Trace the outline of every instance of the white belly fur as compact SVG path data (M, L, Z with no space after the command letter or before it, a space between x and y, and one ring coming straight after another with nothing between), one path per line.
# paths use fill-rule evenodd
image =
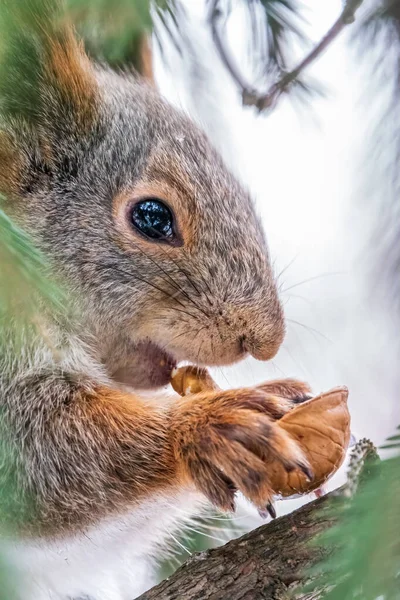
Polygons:
M13 542L11 546L7 545L7 552L13 563L24 571L20 579L23 584L19 599L25 600L132 600L154 584L155 570L158 558L165 558L167 554L168 542L172 541L171 534L178 532L190 518L200 514L205 504L203 498L191 491L168 496L160 497L145 502L141 506L128 514L104 521L84 534L55 542L34 541L24 542Z

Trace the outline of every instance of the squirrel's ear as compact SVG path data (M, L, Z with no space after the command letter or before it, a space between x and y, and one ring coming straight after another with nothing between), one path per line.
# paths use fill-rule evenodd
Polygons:
M23 121L46 131L68 126L67 130L74 126L80 130L90 127L96 117L97 99L98 94L94 69L83 48L77 39L72 28L67 22L58 0L20 0L7 3L0 0L0 118L10 122Z
M75 148L77 139L97 125L99 97L94 68L64 15L58 0L0 0L0 192L11 197L33 191L46 183L51 172L66 162L61 148Z
M88 129L96 119L98 91L93 66L84 51L83 44L78 42L71 27L65 27L61 34L56 38L47 40L46 52L43 73L43 80L48 92L52 93L55 103L55 109L63 114L68 113L79 128Z

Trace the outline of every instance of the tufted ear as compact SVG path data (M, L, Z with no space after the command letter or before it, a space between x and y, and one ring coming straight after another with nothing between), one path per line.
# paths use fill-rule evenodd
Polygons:
M84 51L83 46L77 39L63 12L59 0L0 0L0 192L13 191L20 183L19 174L27 166L36 180L51 169L51 164L59 159L60 147L72 146L70 140L76 140L95 126L98 114L98 89L93 66Z

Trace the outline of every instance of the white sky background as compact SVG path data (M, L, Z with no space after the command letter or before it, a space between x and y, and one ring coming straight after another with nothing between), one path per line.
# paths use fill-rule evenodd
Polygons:
M209 34L203 27L203 0L186 0L186 5L195 18L188 28L187 46L192 52L192 58L183 62L173 50L168 54L171 73L158 62L156 71L162 92L172 101L184 108L202 125L234 171L253 192L267 235L272 258L277 273L287 267L282 277L283 290L295 286L282 295L289 324L287 338L277 357L267 364L250 359L239 365L214 371L215 377L224 388L253 384L271 378L295 376L311 383L317 393L342 384L349 386L353 431L359 437L369 437L379 445L400 421L398 362L395 355L396 334L390 313L370 299L374 283L369 272L370 228L378 215L374 204L364 197L369 174L363 164L368 124L377 117L368 102L361 102L362 67L346 47L346 35L335 42L307 73L324 83L329 92L329 99L314 99L310 110L299 111L285 99L271 115L259 116L251 109L241 107L238 92L216 56ZM304 14L309 22L308 33L312 39L319 40L340 13L341 0L308 0ZM243 57L246 40L246 29L241 11L235 11L229 25L230 39L239 56ZM306 283L299 283L310 278L316 278Z

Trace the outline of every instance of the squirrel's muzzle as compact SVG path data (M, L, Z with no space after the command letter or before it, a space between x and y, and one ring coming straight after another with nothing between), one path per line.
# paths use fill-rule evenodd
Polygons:
M248 353L257 360L266 361L272 359L277 353L283 341L285 333L285 328L282 320L282 324L279 324L270 328L273 330L270 335L259 335L253 334L249 336L242 336L241 342L244 352Z
M277 297L274 302L262 305L258 304L237 307L233 304L227 305L219 312L218 329L223 336L217 352L222 360L225 359L235 361L248 354L259 360L265 361L273 358L277 353L284 339L285 333L285 324L282 307ZM229 345L229 340L233 341Z

